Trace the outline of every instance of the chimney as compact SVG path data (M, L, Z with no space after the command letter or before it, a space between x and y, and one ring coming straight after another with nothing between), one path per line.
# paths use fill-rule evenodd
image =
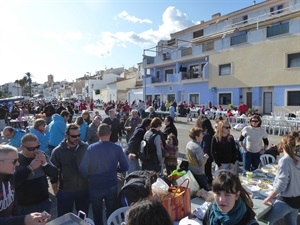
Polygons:
M221 16L221 13L220 12L212 15L212 19L215 18L217 18Z

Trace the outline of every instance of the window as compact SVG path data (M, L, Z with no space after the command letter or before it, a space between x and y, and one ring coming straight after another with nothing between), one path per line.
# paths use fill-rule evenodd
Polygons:
M287 57L287 67L289 68L296 67L300 67L300 53L296 53L292 54L288 54Z
M270 11L271 15L279 14L283 12L283 5L281 4L282 5L275 6L270 8Z
M300 91L288 91L287 94L287 106L300 106Z
M159 79L160 79L160 71L156 71L156 78Z
M198 78L199 76L199 65L193 65L189 66L189 78Z
M167 80L167 74L174 74L173 69L169 69L165 70L165 76L164 77L166 82Z
M193 38L195 38L200 37L204 35L204 33L203 29L195 32L193 32Z
M168 94L167 96L168 102L172 102L171 103L175 100L175 94Z
M231 98L231 93L219 93L219 105L228 105L232 103Z
M189 98L190 103L192 101L195 105L199 105L200 103L199 98L199 94L191 94L190 93Z
M282 34L289 33L289 22L285 22L285 23L276 24L270 27L267 27L267 37L270 37Z
M188 48L183 49L181 50L181 54L182 58L184 56L192 55L192 48L190 47Z
M230 75L231 75L231 65L230 63L228 64L219 65L219 76Z
M248 23L248 15L244 15L246 16L243 16L243 21L244 25L246 23Z
M203 52L208 51L214 50L214 41L209 41L211 42L207 42L202 44L202 50Z
M167 53L163 53L163 60L167 60L171 59L170 54L169 52L165 52Z
M231 46L241 44L247 42L247 33L243 33L245 34L240 34L236 36L231 37L230 42L230 44Z

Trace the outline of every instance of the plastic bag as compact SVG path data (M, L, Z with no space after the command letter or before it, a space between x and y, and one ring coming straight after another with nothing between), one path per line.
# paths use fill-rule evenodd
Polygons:
M183 183L184 180L187 179L189 180L188 188L190 188L191 194L193 197L196 193L200 188L200 187L194 176L190 170L186 173L186 174L180 177L176 180L176 182L178 185L182 183ZM183 184L186 185L186 183Z
M152 193L157 195L159 196L168 194L169 185L164 181L160 178L157 178L156 182L155 182L151 185L152 191Z

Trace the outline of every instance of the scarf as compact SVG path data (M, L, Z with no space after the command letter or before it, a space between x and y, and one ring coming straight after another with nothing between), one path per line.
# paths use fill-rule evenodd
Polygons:
M226 225L233 225L238 223L243 217L247 210L245 203L239 198L236 202L233 208L227 213L222 213L219 209L215 201L213 204L209 215L209 217L210 225L221 225L219 224Z

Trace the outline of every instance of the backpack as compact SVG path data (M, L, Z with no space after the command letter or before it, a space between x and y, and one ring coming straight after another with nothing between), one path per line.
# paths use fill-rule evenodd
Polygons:
M158 133L152 133L148 139L149 140L144 139L141 141L140 146L140 151L138 157L143 161L152 159L155 154L156 154L156 148L154 144L154 140Z
M116 204L116 208L118 208L126 206L130 206L131 204L136 202L142 199L147 198L150 196L151 192L151 186L156 180L158 176L157 172L145 170L139 170L133 172L129 174L125 177L124 184L119 193L117 199Z

